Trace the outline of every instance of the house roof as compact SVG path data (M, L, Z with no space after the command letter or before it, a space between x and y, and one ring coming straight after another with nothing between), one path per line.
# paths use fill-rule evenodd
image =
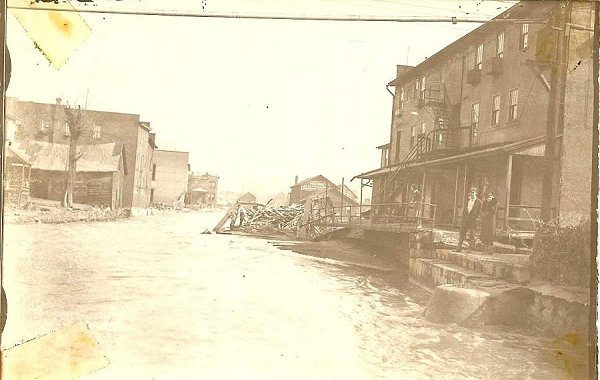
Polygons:
M496 154L509 153L517 153L525 150L528 148L537 146L545 142L545 135L535 137L521 140L514 142L510 142L467 152L462 154L455 155L438 159L415 163L406 167L406 170L417 168L441 165L489 156ZM398 164L355 175L352 179L359 178L371 178L385 174L389 174L395 171L399 164Z
M335 186L335 184L322 175L317 175L303 180L291 186L292 187L302 186L303 185L311 182L317 180L324 181L328 182L334 186Z
M344 191L344 195L351 194L353 198L358 198L358 197L345 183L343 186ZM338 188L341 192L342 187L341 183L338 187Z
M24 163L29 164L29 159L30 159L25 152L23 152L12 144L8 144L6 145L6 149L7 157L8 157L12 154L13 156L17 158Z
M68 156L69 152L69 146L65 144L58 144L39 141L27 140L21 143L18 148L26 155L33 169L52 171L65 171L67 167ZM105 143L107 144L84 145L78 146L78 151L81 156L77 162L77 172L114 172L119 170L119 165L121 158L122 147L114 143Z

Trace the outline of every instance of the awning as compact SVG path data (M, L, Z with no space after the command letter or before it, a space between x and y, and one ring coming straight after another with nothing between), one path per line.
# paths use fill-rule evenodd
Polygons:
M192 192L203 193L207 193L209 192L205 189L201 188L196 188L192 190Z
M491 147L443 158L410 164L401 170L409 170L418 168L444 165L474 159L490 156L503 153L521 154L535 148L536 155L539 155L540 150L539 145L545 146L545 136L539 136L534 138L523 140L516 142L502 144ZM357 175L352 178L371 179L378 176L392 173L397 170L399 164L362 173Z

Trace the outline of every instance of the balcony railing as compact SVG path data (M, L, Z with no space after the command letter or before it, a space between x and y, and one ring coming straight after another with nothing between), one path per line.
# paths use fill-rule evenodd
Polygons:
M445 128L432 130L427 134L419 135L418 139L419 143L417 158L419 160L431 158L433 156L447 154L470 145L468 137L471 132L471 127L460 127L458 128Z

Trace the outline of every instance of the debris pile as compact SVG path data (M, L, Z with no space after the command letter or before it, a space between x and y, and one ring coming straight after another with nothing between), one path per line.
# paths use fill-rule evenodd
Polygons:
M240 215L246 214L240 222L240 229L254 231L270 228L281 230L296 230L301 224L304 211L304 207L300 205L285 206L273 207L268 206L244 209L237 210Z

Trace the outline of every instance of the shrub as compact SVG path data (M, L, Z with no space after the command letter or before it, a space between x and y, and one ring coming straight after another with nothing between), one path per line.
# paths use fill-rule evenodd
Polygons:
M591 234L590 221L577 226L542 225L536 232L534 243L533 252L530 257L530 267L532 278L549 281L555 284L586 287L590 287L590 278L591 258L590 254Z

